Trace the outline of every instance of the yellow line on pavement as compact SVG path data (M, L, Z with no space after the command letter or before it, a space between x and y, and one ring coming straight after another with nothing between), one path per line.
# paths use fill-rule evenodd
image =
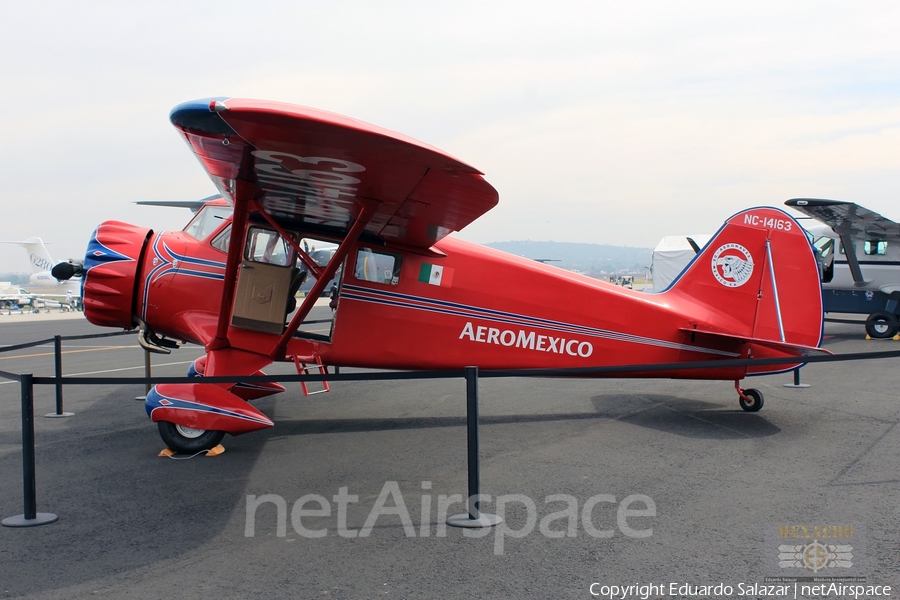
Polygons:
M62 351L62 354L67 354L87 352L110 350L128 348L139 348L139 345L131 345L127 346L108 346L97 348L92 348L76 350L66 350ZM55 352L46 352L44 353L40 353L24 355L4 356L0 358L0 360L5 360L49 356L53 356Z

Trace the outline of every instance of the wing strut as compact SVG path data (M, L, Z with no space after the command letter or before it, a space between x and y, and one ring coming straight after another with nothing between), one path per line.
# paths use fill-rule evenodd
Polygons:
M376 213L377 202L359 199L362 208L356 220L336 250L333 256L312 287L295 313L291 321L269 356L275 360L282 360L285 355L288 342L297 330L314 305L316 301L345 259L350 249L356 242L371 219Z
M866 285L856 253L856 249L849 234L841 233L839 236L844 249L844 253L847 258L850 271L855 285L859 287Z
M235 298L237 276L242 260L245 233L249 212L248 196L252 197L252 184L237 179L234 181L235 197L232 225L225 272L223 293L215 337L207 347L208 351L230 346L227 335Z

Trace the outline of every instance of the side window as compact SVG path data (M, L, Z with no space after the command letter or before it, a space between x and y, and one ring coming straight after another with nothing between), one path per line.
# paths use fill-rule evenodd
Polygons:
M220 232L211 242L211 246L216 249L227 253L229 244L230 242L231 226L229 225Z
M401 256L396 254L377 251L367 248L361 248L357 254L354 275L357 280L393 285L397 285L399 281L401 262Z
M244 256L248 261L271 264L278 266L289 266L293 265L294 255L293 249L276 231L257 227L251 227L245 248Z
M864 251L866 255L876 255L880 256L885 255L887 246L887 241L864 241Z

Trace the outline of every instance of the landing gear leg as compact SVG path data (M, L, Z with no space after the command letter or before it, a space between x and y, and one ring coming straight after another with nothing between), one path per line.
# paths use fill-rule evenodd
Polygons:
M757 412L764 406L764 396L758 389L744 389L740 387L740 383L737 379L735 382L735 389L737 390L739 397L739 404L744 411L751 412Z

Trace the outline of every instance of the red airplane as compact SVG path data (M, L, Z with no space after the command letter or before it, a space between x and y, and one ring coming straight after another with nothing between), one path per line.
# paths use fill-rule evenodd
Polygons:
M159 232L114 220L101 223L90 241L83 265L58 264L58 279L82 269L85 317L96 325L140 330L144 348L167 352L179 339L204 346L207 354L193 363L190 375L215 376L257 375L273 361L293 361L299 372L332 366L396 369L458 369L472 365L485 369L589 367L771 357L798 357L794 365L688 369L627 376L734 380L742 409L753 412L763 407L763 394L738 385L745 376L787 370L803 363L803 357L820 352L823 319L819 271L811 244L796 221L778 208L751 208L731 217L672 285L658 294L632 291L562 269L448 237L494 207L499 196L478 170L425 143L354 119L309 108L257 100L214 98L180 104L169 115L223 197L205 203L182 232ZM274 425L271 420L247 401L285 389L277 384L159 384L147 396L146 409L169 448L182 453L212 448L228 433L235 435ZM335 275L339 286L330 335L307 333L299 328ZM309 239L338 244L329 262L312 259ZM316 283L295 310L295 292L309 275Z

